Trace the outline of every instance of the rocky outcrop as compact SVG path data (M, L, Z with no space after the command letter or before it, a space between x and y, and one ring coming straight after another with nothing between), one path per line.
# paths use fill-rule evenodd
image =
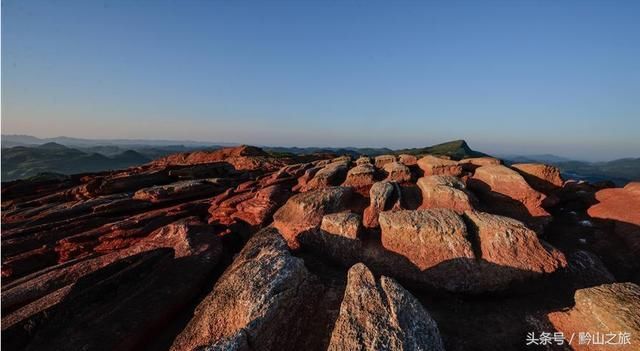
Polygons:
M391 163L396 161L396 156L392 155L380 155L375 157L374 162L376 168L382 169L386 164Z
M469 240L465 224L462 219L451 210L441 209L430 210L382 212L379 218L382 235L382 245L388 250L406 257L421 270L431 268L441 263L457 259L474 259L473 249Z
M173 154L156 160L151 163L153 167L163 167L181 165L189 165L207 164L217 162L224 161L231 165L237 170L247 171L248 170L267 170L272 171L284 166L283 161L272 157L261 149L253 146L242 145L237 147L225 148L213 151L199 151Z
M401 193L400 187L396 183L387 181L385 181L374 183L370 190L370 205L364 210L363 221L365 227L374 228L378 226L378 216L380 212L392 209L400 209Z
M347 286L340 309L340 313L332 333L328 350L445 350L435 321L414 297L394 280L383 275L378 282L364 264L357 264L349 269Z
M409 168L405 165L401 163L397 162L392 162L384 164L383 168L387 175L387 180L400 183L407 182L411 180L411 172Z
M476 157L474 158L468 158L460 160L459 163L464 171L471 172L475 171L478 167L490 165L501 165L502 161L498 159L491 157Z
M457 178L452 176L428 176L418 179L417 184L421 191L422 197L422 203L420 207L425 209L432 208L445 208L452 209L459 213L473 209L477 201L474 195L467 191L464 183Z
M320 229L327 233L344 237L350 239L357 239L362 227L361 222L362 221L360 215L349 212L340 212L342 213L337 213L325 215L322 220Z
M640 334L640 316L638 312L640 308L640 287L632 283L616 283L612 284L605 284L589 288L577 290L574 296L575 306L568 310L555 312L548 314L548 318L554 328L568 336L573 335L577 336L581 333L589 333L594 338L609 340L608 334L613 333L616 343L622 332L629 336L628 341L618 345L612 344L605 345L592 342L586 343L574 342L571 347L575 350L600 350L604 349L619 350L632 350L640 347L640 343L635 336ZM595 336L596 332L600 336Z
M401 163L407 166L412 166L417 165L417 157L413 155L404 154L400 154L398 158L400 163Z
M274 219L273 226L279 230L291 248L299 248L296 238L301 232L320 226L323 215L342 211L347 209L348 202L352 194L351 188L345 187L329 187L322 189L316 190L298 194L291 197L273 216Z
M219 241L204 224L195 218L189 218L171 224L156 231L146 239L125 250L91 259L54 267L47 272L29 279L16 282L3 291L3 309L21 306L3 317L3 343L30 350L47 349L59 350L68 349L114 349L133 350L153 341L145 331L164 327L199 293L223 252Z
M631 182L623 188L613 188L600 190L595 195L597 203L588 209L588 214L592 217L605 221L612 225L614 229L614 233L622 239L632 250L636 255L640 254L640 182Z
M417 165L423 170L425 176L438 175L442 175L457 176L461 175L462 171L462 166L456 161L449 160L429 155L428 155L421 158L417 161Z
M369 163L362 163L350 169L347 174L345 182L344 181L343 186L350 186L355 188L366 187L370 187L375 181L375 170L374 166Z
M223 350L244 345L251 345L251 350L292 350L303 326L311 312L310 303L314 299L317 289L314 285L313 276L307 271L302 260L294 257L289 253L286 242L274 228L268 228L256 234L245 246L209 293L197 307L191 320L173 343L171 350L194 350L207 347Z
M520 173L531 186L538 191L549 194L557 190L563 186L564 182L560 174L560 170L556 167L544 164L526 163L521 163L519 164L514 164L510 166Z
M473 177L469 179L468 184L469 188L479 195L484 210L518 219L533 227L538 231L542 231L542 227L548 222L550 215L543 206L547 198L544 194L533 189L519 173L505 166L499 165L489 165L480 167L476 169Z
M301 190L306 191L339 185L344 181L348 171L348 166L349 162L344 160L339 160L334 162L333 162L326 165L317 171L314 176Z
M484 261L499 266L505 266L532 274L541 273L551 273L562 267L566 266L566 260L563 254L539 241L536 233L528 228L522 223L511 218L474 211L466 211L465 216L477 236L480 246L480 257Z
M512 169L489 157L451 161L471 154L464 150L449 157L421 158L422 169L412 155L377 157L377 168L367 156L356 160L327 153L300 156L272 155L255 148L241 147L169 156L142 166L122 170L67 176L43 176L2 185L2 345L10 350L71 349L159 349L256 350L398 349L519 350L534 320L546 322L533 329L546 332L590 328L627 328L637 315L635 305L627 304L630 288L607 288L595 298L573 297L575 290L638 281L638 230L638 183L615 189L612 183L565 182L561 187L555 171L540 164ZM586 307L593 303L607 307L588 315ZM543 179L555 187L544 189L535 179Z
M133 199L147 201L154 203L169 201L182 200L196 198L201 198L213 195L220 192L226 188L225 185L221 186L216 183L215 179L211 180L194 180L182 181L165 185L146 188L139 190L134 194Z

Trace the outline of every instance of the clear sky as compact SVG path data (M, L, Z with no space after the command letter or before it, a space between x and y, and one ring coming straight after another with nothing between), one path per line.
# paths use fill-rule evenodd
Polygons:
M593 160L640 155L640 1L219 1L55 1L3 0L2 5L2 133L55 137L184 139L286 146L359 146L418 147L453 139L466 139L473 148L492 153L547 153Z

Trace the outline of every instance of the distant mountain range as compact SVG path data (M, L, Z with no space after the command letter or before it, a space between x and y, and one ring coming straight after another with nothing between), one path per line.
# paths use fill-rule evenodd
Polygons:
M2 181L31 177L41 173L54 173L69 174L117 169L140 165L172 153L200 150L213 150L236 144L189 141L122 139L110 140L99 140L63 137L49 138L42 139L26 135L2 135ZM605 162L589 162L573 160L549 154L540 155L506 155L500 156L507 164L518 163L544 163L557 166L567 179L587 180L592 182L610 180L618 184L624 184L633 180L640 180L640 158L628 158ZM319 147L263 147L264 150L276 156L322 154L348 155L354 157L362 155L375 156L385 154L429 154L449 156L454 159L488 156L484 153L471 149L464 140L456 140L427 147L396 150L385 148L359 148L351 147L341 148Z
M146 163L150 159L133 150L129 150L109 157L99 153L88 153L56 143L51 142L36 146L18 146L10 148L2 148L2 181L31 177L43 173L54 173L69 174L125 168Z

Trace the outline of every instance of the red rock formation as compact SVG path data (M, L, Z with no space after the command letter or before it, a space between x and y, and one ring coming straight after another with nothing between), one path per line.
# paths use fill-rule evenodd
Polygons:
M351 188L345 187L331 187L294 195L273 215L274 219L273 226L279 230L291 248L298 248L299 245L296 238L301 232L320 226L324 214L339 212L347 209L348 202L352 194Z
M192 319L173 343L172 350L194 350L199 347L209 347L222 350L228 349L239 342L250 345L255 345L258 350L288 350L291 343L300 336L301 327L312 310L308 306L316 294L311 275L306 269L302 260L294 257L289 253L287 245L274 228L269 228L255 235L246 245L220 279L208 296L204 298L195 311Z
M383 168L385 164L391 163L396 161L396 156L392 155L379 155L381 156L376 156L375 159L374 163L376 168L382 169Z
M595 196L597 203L588 209L588 213L591 217L601 219L609 222L613 224L615 233L638 255L640 252L640 182L631 182L623 188L618 188L604 189L597 192Z
M418 301L407 291L392 279L383 276L378 283L372 274L364 264L357 264L349 269L347 286L340 309L340 313L332 333L328 350L334 351L347 350L426 350L443 351L444 347L436 323Z
M429 155L420 158L417 162L418 166L423 170L425 176L437 175L441 175L458 176L462 174L462 166L456 161L449 160Z
M391 162L384 165L383 168L387 175L387 180L400 183L407 182L411 180L411 172L409 168L403 164L398 162Z
M173 154L152 162L152 166L157 167L164 167L174 165L190 165L205 164L224 161L230 164L237 170L267 170L272 171L284 165L282 161L270 157L269 154L256 147L243 145L237 147L225 148L213 151L201 151Z
M557 201L549 201L546 195L533 189L519 173L505 166L499 165L490 165L477 168L473 176L467 183L470 189L479 196L481 208L486 211L515 218L526 223L537 231L542 233L544 226L550 221L550 214L543 206L554 206Z
M597 325L580 302L570 311L574 289L619 281L637 281L638 231L638 183L619 189L603 189L612 185L569 181L560 188L555 170L543 166L523 167L516 172L489 157L457 161L427 156L418 162L426 173L452 175L421 175L413 155L377 157L375 167L367 156L352 160L331 154L276 158L256 148L240 147L208 152L176 154L143 166L123 170L4 183L2 187L2 342L6 349L118 349L123 350L204 348L216 350L311 350L377 348L399 349L426 348L460 350L520 349L532 314L564 313L569 317L556 317L558 330ZM608 327L613 315L632 322L637 314L621 312L613 303L610 316L599 317ZM555 217L545 233L544 241L533 231L551 214ZM544 179L555 188L543 189L535 178ZM630 295L615 288L614 296ZM547 198L535 189L553 193ZM196 307L191 323L185 323Z
M364 210L363 221L365 227L372 228L378 227L378 216L380 212L392 209L400 209L401 193L402 195L400 188L397 183L386 181L374 183L370 190L370 205Z
M594 338L589 343L576 340L571 345L573 349L578 351L613 350L635 350L640 348L640 341L635 336L640 334L640 291L640 287L632 283L603 284L590 288L577 290L575 294L575 305L569 310L549 313L548 318L555 329L564 333L566 338L575 335L577 339L580 333L588 333ZM605 334L615 334L615 341L618 342L619 333L626 333L629 337L628 343L608 344L594 343L593 340L599 340L600 338L609 339ZM595 336L596 332L600 336Z
M548 194L562 187L565 181L561 178L560 170L556 167L543 164L524 163L522 164L513 164L511 167L518 171L533 188L541 192Z
M467 191L465 184L456 177L448 176L429 176L418 179L417 184L421 191L422 195L422 203L420 207L425 209L432 208L445 208L452 209L459 213L473 209L474 205L477 201L474 195Z
M441 263L461 258L474 259L474 254L471 244L467 239L468 234L464 223L460 217L450 210L442 209L407 211L384 212L380 214L379 220L382 232L382 245L388 250L406 257L421 270L425 270Z
M400 154L398 158L399 158L399 162L407 166L412 166L417 165L417 157L413 155L404 154Z

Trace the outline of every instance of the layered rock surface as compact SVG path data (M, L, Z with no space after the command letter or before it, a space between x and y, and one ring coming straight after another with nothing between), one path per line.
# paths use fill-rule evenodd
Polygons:
M274 157L258 148L243 146L218 150L171 155L142 166L124 170L2 183L2 340L8 349L111 349L310 350L349 349L522 350L531 317L542 314L557 322L558 330L590 321L576 290L625 281L638 283L637 238L638 184L612 189L581 182L561 182L555 169L542 165L505 165L491 157L457 160L425 155L388 155L356 158L331 156ZM599 298L613 316L634 322L633 303L626 314ZM634 288L606 288L612 301L624 301ZM606 322L606 328L631 326ZM568 320L552 313L569 313Z

